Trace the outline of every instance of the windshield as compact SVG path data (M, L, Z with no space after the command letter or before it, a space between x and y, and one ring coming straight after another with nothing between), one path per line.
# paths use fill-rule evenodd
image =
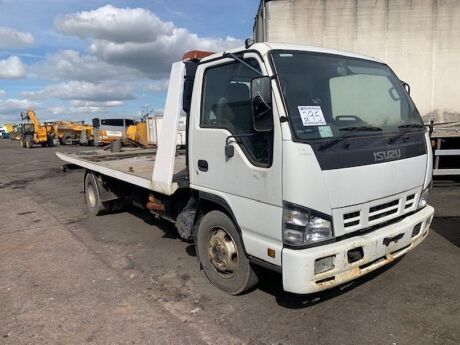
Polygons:
M33 133L35 129L33 124L29 123L26 123L22 125L22 127L24 131L24 132L29 133Z
M321 139L356 135L359 131L367 134L397 133L410 125L424 125L415 106L398 79L386 64L360 59L329 54L295 51L272 51L273 62L287 107L289 118L296 138L303 140Z

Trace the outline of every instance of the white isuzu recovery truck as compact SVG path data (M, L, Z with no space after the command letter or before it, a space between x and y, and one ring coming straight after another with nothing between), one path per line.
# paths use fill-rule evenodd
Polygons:
M400 81L387 65L373 58L346 52L300 45L258 43L223 53L190 52L172 66L158 150L130 150L118 153L99 151L56 154L68 164L86 169L84 181L86 200L89 210L95 214L107 212L128 201L174 222L182 239L194 241L199 260L206 275L212 283L231 294L240 294L257 283L256 266L263 266L281 273L284 290L294 293L310 293L339 285L376 269L407 253L426 238L435 210L427 204L432 184L432 155L428 135L418 112L407 91L408 87ZM186 150L176 150L179 117L185 111L187 117Z

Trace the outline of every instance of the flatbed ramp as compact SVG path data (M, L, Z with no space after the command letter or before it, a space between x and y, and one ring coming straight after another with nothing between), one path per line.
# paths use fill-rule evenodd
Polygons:
M153 180L153 174L156 158L156 149L124 149L124 151L114 153L102 150L96 150L75 152L69 153L57 152L56 155L65 162L108 176L151 190L156 191L155 184ZM185 177L187 176L186 171L186 158L185 154L181 152L177 152L175 158L172 183L178 186L182 184Z

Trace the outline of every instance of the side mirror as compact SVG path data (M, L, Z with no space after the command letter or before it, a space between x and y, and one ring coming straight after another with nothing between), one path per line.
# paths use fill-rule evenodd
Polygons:
M95 128L99 128L100 126L100 122L99 118L93 118L92 121L92 126Z
M234 146L233 146L230 144L226 144L225 149L225 155L227 159L233 157L234 155Z
M273 122L272 103L272 97L271 78L267 76L263 76L252 79L251 84L251 98L253 122L253 126L255 131L260 132L267 132L272 131L274 126Z

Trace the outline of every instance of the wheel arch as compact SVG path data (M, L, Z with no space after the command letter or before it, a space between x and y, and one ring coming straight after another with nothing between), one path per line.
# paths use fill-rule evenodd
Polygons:
M243 249L245 254L248 255L245 245L240 226L230 206L226 200L222 197L211 193L199 191L198 190L196 198L198 199L196 211L194 223L193 235L194 241L196 244L197 233L201 218L206 214L212 211L221 211L229 217L233 223L240 237ZM197 256L198 258L198 249L196 246Z
M105 187L103 181L104 175L102 175L94 171L86 169L83 180L83 190L85 194L86 192L86 179L89 174L93 175L94 179L96 182L97 191L102 202L104 202L116 200L120 198L111 191Z

